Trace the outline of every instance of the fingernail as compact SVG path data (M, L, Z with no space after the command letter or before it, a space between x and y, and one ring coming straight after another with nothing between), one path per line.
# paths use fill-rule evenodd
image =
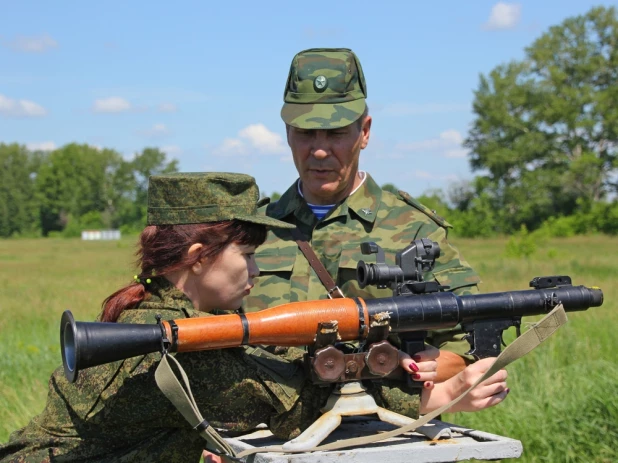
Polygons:
M409 365L409 367L412 371L417 372L419 371L419 367L414 363L412 361Z
M413 357L412 355L412 359L416 361L416 362L420 362L421 360L421 356L419 355L414 355Z
M505 391L507 395L510 391L510 388L506 388Z
M415 373L411 375L413 379L418 379L416 380L420 379L420 374Z
M424 383L424 387L426 388L430 388L431 386L431 382L428 381Z

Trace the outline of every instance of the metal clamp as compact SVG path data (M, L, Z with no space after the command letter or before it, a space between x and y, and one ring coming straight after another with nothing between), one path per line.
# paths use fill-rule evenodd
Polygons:
M163 326L160 314L156 314L155 317L158 325L159 325L162 334L161 339L161 354L165 355L176 350L178 338L178 327L176 323L172 320L167 320L170 325L172 333L172 338L171 340L167 338L167 333L164 326Z
M338 286L334 286L334 287L327 291L327 294L329 299L340 298L345 298L345 297L342 291ZM333 297L333 293L336 293L335 297L334 295Z

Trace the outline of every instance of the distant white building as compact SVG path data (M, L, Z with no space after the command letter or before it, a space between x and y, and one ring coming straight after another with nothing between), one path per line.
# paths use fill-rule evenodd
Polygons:
M81 234L81 240L118 240L121 238L121 234L120 230L84 230Z

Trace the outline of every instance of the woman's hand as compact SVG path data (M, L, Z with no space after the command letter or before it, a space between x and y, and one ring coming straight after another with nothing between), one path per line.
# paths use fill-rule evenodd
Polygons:
M440 354L440 352L437 348L427 344L425 350L417 353L412 357L403 351L399 351L399 363L404 370L409 373L411 377L414 381L423 382L425 388L431 388L437 376L437 372L438 364L436 360Z
M489 368L496 358L486 358L468 366L460 373L444 382L436 384L432 389L423 390L421 400L421 413L427 413L443 406L459 396L477 381ZM464 411L469 412L477 411L497 405L504 400L509 392L506 382L507 376L506 370L501 370L479 384L458 403L446 411L452 413Z

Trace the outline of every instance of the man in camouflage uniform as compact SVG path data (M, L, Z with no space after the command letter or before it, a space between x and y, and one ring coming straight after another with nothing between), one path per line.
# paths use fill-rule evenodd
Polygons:
M387 263L394 264L396 253L418 238L428 238L439 243L442 252L433 271L424 277L428 280L434 280L460 294L476 293L480 278L447 240L448 230L451 225L404 192L393 194L381 189L369 174L358 170L360 151L368 145L372 120L366 105L367 88L360 62L354 53L347 49L310 49L298 53L293 59L287 81L281 116L286 125L287 138L300 178L274 203L263 209L268 216L295 224L305 237L328 272L346 297L388 297L392 295L390 289L377 289L374 285L360 289L355 277L357 261L368 258L360 253L360 243L373 240L384 249ZM261 273L251 294L245 301L246 310L259 310L283 303L325 298L326 290L293 239L291 230L270 230L266 243L258 249L256 257ZM439 377L442 381L465 366L462 356L469 346L456 331L431 332L430 343L450 351L441 353ZM327 214L319 219L320 209Z

